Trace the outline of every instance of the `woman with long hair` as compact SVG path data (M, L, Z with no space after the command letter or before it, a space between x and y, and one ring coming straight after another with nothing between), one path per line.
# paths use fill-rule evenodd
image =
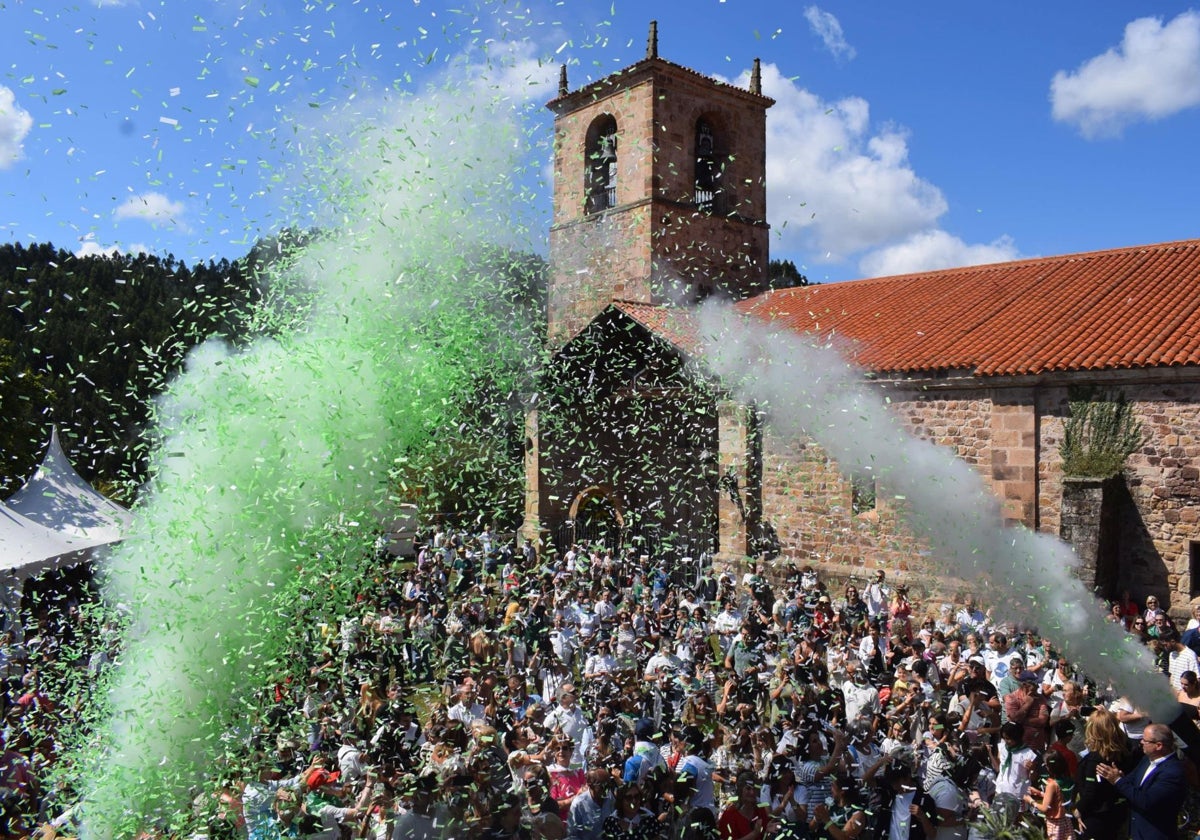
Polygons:
M762 840L766 837L771 819L770 812L766 806L759 803L759 786L755 775L748 772L739 773L736 784L736 797L723 811L718 821L718 837L722 840Z
M1078 831L1083 840L1115 840L1123 836L1129 813L1128 805L1118 793L1113 785L1107 783L1097 774L1096 767L1102 763L1117 766L1128 773L1139 760L1114 713L1098 707L1086 720L1084 739L1088 752L1080 758L1076 776L1075 813Z
M767 806L771 820L779 825L784 836L791 837L802 834L801 824L806 815L803 799L803 789L796 782L792 760L787 756L782 755L773 757L767 769L766 781L759 794L759 801Z
M899 635L906 643L910 643L912 639L911 617L913 609L908 597L907 586L899 585L894 591L889 608L889 633L893 636Z
M1040 788L1031 786L1028 793L1024 796L1024 802L1034 811L1044 817L1047 840L1073 840L1072 815L1069 810L1074 782L1070 779L1066 761L1062 754L1054 750L1047 750L1042 757L1045 777Z

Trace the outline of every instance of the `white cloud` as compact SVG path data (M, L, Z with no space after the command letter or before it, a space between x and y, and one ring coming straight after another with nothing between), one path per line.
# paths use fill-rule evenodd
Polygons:
M810 5L804 10L804 15L814 33L821 38L827 50L836 58L849 60L855 58L856 50L845 39L841 25L837 18L831 13L822 10L814 5Z
M869 103L857 96L830 103L783 77L775 64L762 66L763 91L777 102L767 113L767 153L768 219L772 228L772 251L777 253L804 254L806 263L836 263L858 257L860 270L871 276L1015 259L1020 256L1013 241L1005 236L985 244L969 244L939 228L938 222L949 206L939 187L918 176L908 160L908 132L893 125L872 128ZM735 83L745 87L749 74L743 74Z
M863 277L887 276L956 267L1008 261L1022 258L1010 236L1003 236L987 244L969 244L941 229L932 229L914 234L901 242L881 248L865 255L858 263Z
M15 95L10 88L0 85L0 169L8 168L23 156L23 142L32 127L33 117L16 103Z
M521 101L534 100L541 101L552 96L556 88L559 65L537 53L538 47L530 40L516 41L490 42L487 46L488 60L486 65L474 65L468 68L475 83L485 90L490 91L502 97Z
M1200 12L1186 11L1165 25L1160 18L1138 18L1127 25L1121 45L1086 61L1074 72L1058 71L1052 81L1050 94L1053 118L1074 125L1088 138L1117 135L1127 125L1140 120L1160 119L1200 104Z
M182 219L185 209L182 202L172 201L159 192L149 192L131 196L113 212L116 220L135 219L145 220L156 226L163 225L170 225L184 232L188 229Z
M128 254L135 255L141 253L153 254L153 252L147 245L140 243L131 243L124 245L118 245L102 246L95 238L95 234L88 234L80 239L79 246L74 253L76 257L99 256L116 256L122 254Z
M940 189L918 176L908 162L907 133L889 125L872 133L868 102L856 96L830 103L783 77L776 65L767 63L762 69L764 92L777 102L767 113L767 170L769 219L779 250L816 252L819 261L832 263L931 228L948 207Z

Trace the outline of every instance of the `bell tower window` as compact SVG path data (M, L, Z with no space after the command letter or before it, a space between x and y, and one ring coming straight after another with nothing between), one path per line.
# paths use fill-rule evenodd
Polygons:
M718 162L716 143L712 126L707 120L701 119L696 123L695 142L695 160L694 201L697 208L702 212L711 213L718 212L718 200L720 193L721 167Z
M617 123L611 115L605 115L595 121L588 133L586 156L586 213L596 213L616 206L617 166Z

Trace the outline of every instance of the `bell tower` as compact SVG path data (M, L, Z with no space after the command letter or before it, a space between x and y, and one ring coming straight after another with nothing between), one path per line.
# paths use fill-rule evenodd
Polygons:
M688 304L718 292L740 299L765 287L768 258L765 169L766 111L774 102L763 95L757 58L749 90L722 83L658 57L656 23L652 21L644 60L575 91L569 91L565 65L561 71L558 96L547 105L555 114L553 222L550 233L549 340L552 350L562 346L615 298L653 304Z

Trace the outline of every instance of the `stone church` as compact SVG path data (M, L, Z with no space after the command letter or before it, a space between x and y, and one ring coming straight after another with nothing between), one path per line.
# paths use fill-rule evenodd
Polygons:
M767 97L762 94L757 62L748 90L721 83L659 57L653 23L644 60L572 92L563 69L558 96L547 105L555 114L554 204L550 240L549 339L553 355L537 400L527 414L525 531L562 550L574 541L597 541L677 563L710 558L719 566L765 556L775 571L812 564L834 579L851 579L879 566L925 590L937 588L922 573L923 542L899 524L894 505L864 476L847 475L811 441L786 438L697 364L698 333L687 306L714 294L732 298L749 322L820 336L835 334L909 431L950 449L977 470L1000 501L1008 522L1071 540L1081 558L1081 575L1102 597L1159 595L1177 612L1200 600L1200 240L787 289L769 290L765 166ZM1129 406L1143 436L1115 479L1065 475L1060 447L1073 402L1119 401Z

